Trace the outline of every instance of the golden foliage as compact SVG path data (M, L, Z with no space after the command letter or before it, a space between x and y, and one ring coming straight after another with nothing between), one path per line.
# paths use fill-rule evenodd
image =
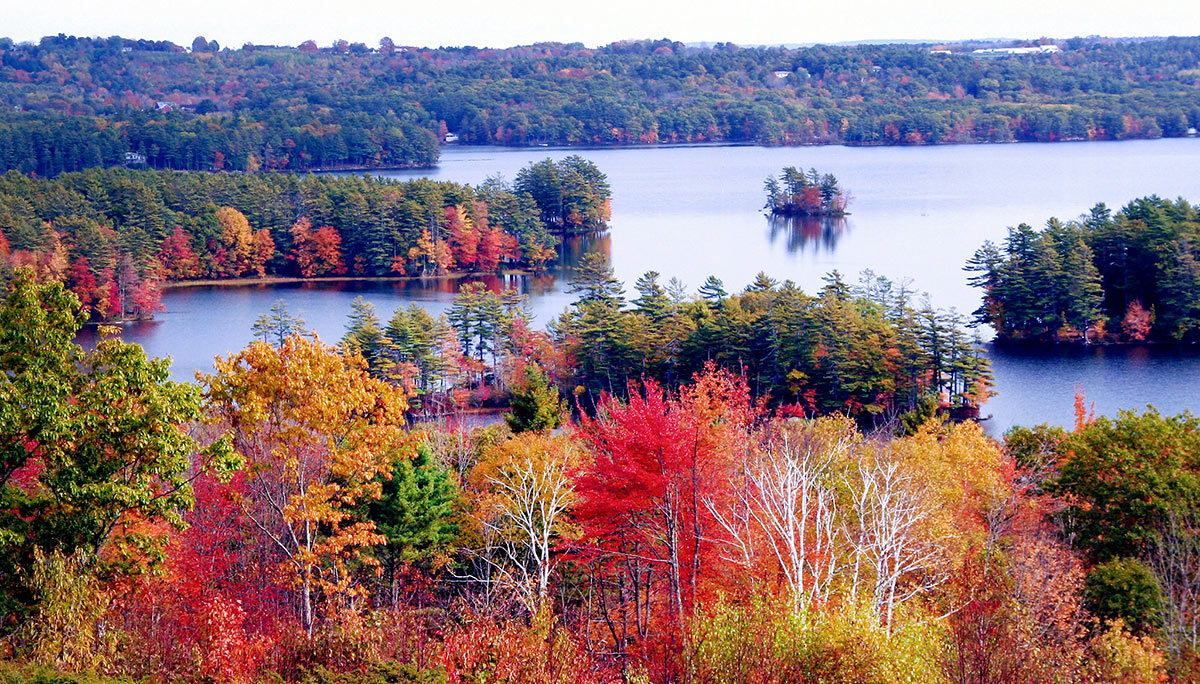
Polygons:
M202 377L212 409L234 431L235 447L246 460L246 495L242 505L257 527L285 557L284 569L308 602L311 590L350 601L363 596L364 589L354 584L351 562L375 567L377 560L359 551L384 541L371 521L360 519L355 507L380 495L380 479L388 475L393 459L409 447L404 418L407 406L403 390L371 377L362 358L294 334L279 348L257 341L238 354L215 360L216 375ZM305 625L311 629L311 613Z

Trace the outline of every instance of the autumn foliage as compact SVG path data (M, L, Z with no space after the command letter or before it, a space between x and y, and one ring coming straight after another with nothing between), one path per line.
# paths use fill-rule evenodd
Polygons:
M1195 476L1196 420L1145 415L1081 420L1074 432L1047 427L1014 430L1001 445L973 421L949 422L935 415L898 435L866 432L848 415L806 417L753 396L746 376L712 364L675 386L647 378L618 395L601 394L588 411L577 405L564 428L545 418L470 428L459 416L410 426L409 402L451 370L429 356L434 330L417 311L402 311L385 327L361 301L342 347L326 346L278 309L264 322L265 339L216 362L191 397L190 431L227 468L214 471L172 422L171 488L150 476L129 481L87 467L89 454L137 452L139 428L96 422L112 404L112 375L63 403L105 430L19 432L20 416L53 418L35 405L8 403L26 413L0 412L9 433L0 535L2 596L18 612L3 625L20 662L163 682L654 682L1110 682L1190 681L1195 672L1195 582L1200 566L1186 488ZM553 388L572 364L514 316L509 345L490 330L442 339L448 358L520 372L554 415L564 411ZM0 341L40 364L41 374L17 364L3 387L28 393L46 374L79 372L23 337L5 332ZM0 329L17 321L55 329L34 299L36 271L25 268L16 302L0 312ZM125 346L108 341L101 349L108 370L123 368ZM98 542L54 549L77 529L95 529ZM466 291L483 308L505 300L476 286ZM76 434L103 448L78 451L56 434ZM51 287L46 305L75 306L67 292ZM641 306L653 311L653 289L645 284ZM112 472L139 472L146 458ZM1150 492L1159 506L1145 506L1138 492ZM71 487L86 470L89 487Z
M341 236L336 230L328 226L323 226L314 230L308 217L302 217L291 229L293 248L289 257L295 261L300 274L304 277L327 275L341 275L346 273L346 267L341 252Z
M371 567L378 564L360 550L385 542L372 522L355 515L355 507L380 496L380 479L389 471L391 458L405 446L404 416L407 405L402 391L367 374L361 357L345 356L319 342L298 336L289 337L279 349L258 341L239 354L216 362L217 373L204 379L214 416L232 430L235 447L246 460L245 493L240 497L244 514L260 529L281 557L280 570L299 595L300 615L304 631L312 635L318 610L334 616L341 610L353 608L365 591L347 563L354 558Z

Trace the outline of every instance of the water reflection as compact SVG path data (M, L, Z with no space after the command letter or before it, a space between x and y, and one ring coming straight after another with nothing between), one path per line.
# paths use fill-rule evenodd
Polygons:
M196 370L211 372L213 355L234 353L251 341L254 320L282 298L292 314L306 321L305 327L318 333L323 340L334 343L344 334L351 301L359 295L375 306L380 319L387 321L395 311L416 303L436 316L447 312L464 283L480 282L493 293L510 289L529 296L528 310L540 326L559 315L574 298L567 290L579 261L588 253L600 253L611 259L612 239L607 232L566 237L559 246L559 257L543 273L515 273L396 279L359 279L248 283L235 285L200 285L168 289L164 297L167 309L153 320L133 322L123 326L123 339L141 344L151 356L172 356L172 379L189 381ZM80 331L76 341L89 348L98 343L97 329L91 325Z
M1149 403L1170 416L1200 406L1200 348L1193 345L1144 345L1083 347L1067 345L1013 345L991 344L989 354L1001 393L984 406L983 413L996 415L990 427L993 434L1000 434L1014 425L1033 425L1045 422L1068 426L1073 423L1074 392L1081 391L1088 405L1094 405L1096 415L1114 416L1121 409L1142 411Z
M773 246L780 237L784 235L786 248L789 253L803 252L811 243L815 251L819 246L829 252L833 252L840 237L847 231L849 221L844 217L789 216L772 214L767 216L769 241Z
M588 233L564 237L559 247L559 257L554 269L557 274L569 281L575 272L575 268L585 254L598 253L602 255L611 263L612 259L612 235L610 231Z

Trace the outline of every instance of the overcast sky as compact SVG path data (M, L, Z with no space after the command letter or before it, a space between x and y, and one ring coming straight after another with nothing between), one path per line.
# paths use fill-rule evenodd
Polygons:
M1148 3L1107 0L942 0L906 2L893 0L607 0L603 1L533 0L435 2L407 0L329 1L299 0L0 0L0 34L21 41L58 33L164 39L188 46L196 35L218 40L223 46L238 47L245 43L294 45L311 38L323 46L339 38L376 45L381 36L390 36L398 45L506 47L542 41L581 42L591 47L629 38L669 38L686 42L727 41L745 45L896 39L1036 38L1043 36L1066 38L1079 35L1137 36L1200 35L1200 3L1173 1Z

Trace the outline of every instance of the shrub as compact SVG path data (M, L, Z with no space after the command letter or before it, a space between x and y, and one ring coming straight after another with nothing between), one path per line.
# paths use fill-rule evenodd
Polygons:
M1091 657L1089 681L1099 684L1157 684L1168 680L1164 670L1165 657L1152 638L1135 636L1128 631L1121 620L1108 622L1105 630L1094 637L1090 645Z
M1126 558L1109 561L1096 566L1089 572L1085 582L1084 595L1087 606L1093 615L1105 622L1119 620L1136 634L1143 634L1161 625L1162 611L1162 593L1157 579L1148 567L1138 560Z
M750 681L813 681L851 684L932 683L944 681L937 660L937 644L943 643L937 623L899 620L888 629L869 608L856 609L850 606L828 606L808 611L793 612L790 605L774 599L757 598L743 604L723 600L694 622L692 662L698 681L714 684L731 684Z

